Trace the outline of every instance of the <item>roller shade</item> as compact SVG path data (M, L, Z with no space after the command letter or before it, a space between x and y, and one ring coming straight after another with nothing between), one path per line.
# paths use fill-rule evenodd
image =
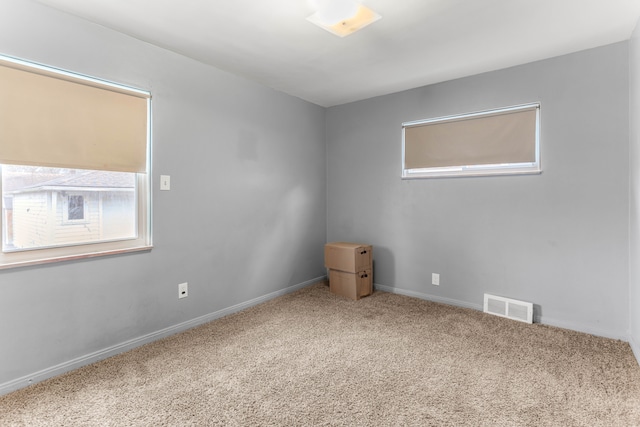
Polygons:
M404 169L442 168L473 165L491 165L532 163L536 162L537 114L538 105L532 105L525 108L450 118L437 119L404 125Z
M146 172L149 94L119 86L59 73L43 67L34 68L0 59L0 163L141 173Z

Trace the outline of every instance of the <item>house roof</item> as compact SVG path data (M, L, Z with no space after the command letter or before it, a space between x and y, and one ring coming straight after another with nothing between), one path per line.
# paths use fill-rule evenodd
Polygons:
M31 191L58 189L81 188L88 189L131 189L135 188L135 174L118 172L100 171L83 171L78 173L61 176L58 175L54 178L35 183L29 181L34 181L30 174L24 175L17 174L8 178L8 183L5 183L5 192L17 193ZM45 175L45 179L51 176Z

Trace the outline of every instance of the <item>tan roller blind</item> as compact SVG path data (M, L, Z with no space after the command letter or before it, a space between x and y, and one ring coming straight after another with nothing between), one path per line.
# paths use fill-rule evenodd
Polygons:
M432 122L405 126L404 131L405 169L411 169L482 165L525 163L536 161L536 125L537 107L525 108L527 109L452 119L439 120Z
M102 84L38 69L27 71L25 66L0 61L0 163L129 172L146 172L148 95Z

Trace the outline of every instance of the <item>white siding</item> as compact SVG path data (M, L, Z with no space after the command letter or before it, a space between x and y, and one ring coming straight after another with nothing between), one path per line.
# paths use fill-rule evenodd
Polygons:
M66 199L68 195L61 192L56 192L57 205L55 212L55 224L53 230L53 235L55 244L60 245L99 240L101 235L100 225L99 192L73 192L72 195L84 195L85 209L84 213L85 217L84 221L71 222L65 220Z
M16 248L27 248L49 244L51 237L51 219L49 215L49 194L44 192L38 192L36 193L30 193L16 194L14 198L13 220L14 230L14 244Z

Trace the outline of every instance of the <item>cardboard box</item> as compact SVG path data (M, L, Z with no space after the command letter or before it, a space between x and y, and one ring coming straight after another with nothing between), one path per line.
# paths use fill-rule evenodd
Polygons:
M325 267L334 270L338 270L346 272L355 273L372 269L372 246L363 244L342 242L334 242L325 244Z
M353 300L357 300L372 293L373 289L372 270L368 269L357 273L351 273L338 270L329 270L330 286L330 292Z

